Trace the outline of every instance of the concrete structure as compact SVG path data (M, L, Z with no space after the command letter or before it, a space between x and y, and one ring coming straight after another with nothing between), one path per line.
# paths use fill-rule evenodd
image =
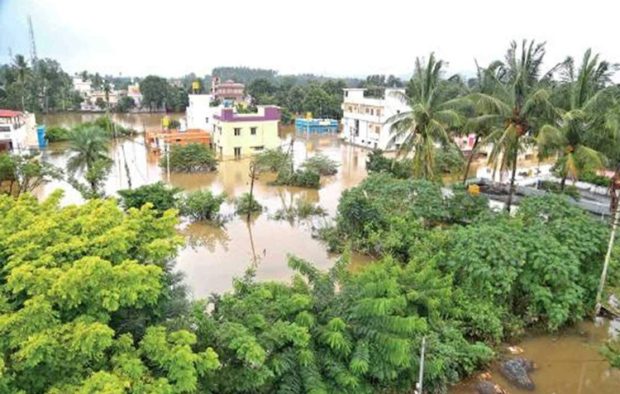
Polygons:
M279 147L281 142L278 133L278 129L281 113L280 108L275 106L258 106L257 113L241 114L235 113L232 108L221 108L221 112L214 116L216 130L213 135L213 146L217 154L221 157L234 157L238 158L256 153L266 149L270 149Z
M211 103L214 99L212 95L208 94L189 94L189 104L186 110L187 129L199 129L208 131L214 133L216 129L215 115L220 113L223 106L211 106Z
M210 134L204 130L189 129L183 131L175 130L146 131L145 138L146 146L152 151L162 152L167 146L176 145L184 145L192 143L200 143L212 147Z
M372 149L393 150L398 149L404 137L395 140L391 132L392 122L388 122L389 118L402 112L406 112L411 109L398 97L396 92L404 93L404 89L392 89L386 88L382 98L364 97L364 89L344 89L344 98L342 106L343 114L342 122L343 130L342 138L347 142Z
M338 121L334 119L326 119L304 118L297 118L295 121L295 128L297 132L311 134L318 133L316 134L337 133L338 131Z
M77 77L73 77L72 82L74 90L78 91L83 97L87 97L92 91L92 85L90 80L83 80L81 76L75 76Z
M243 101L245 95L244 94L245 86L240 83L236 83L232 80L228 80L224 82L221 82L219 77L212 77L212 84L211 93L214 98L222 101L225 100L231 100L235 102L239 102Z
M34 114L26 113L10 110L0 109L0 152L7 151L18 153L25 153L29 148L33 148L37 146L36 123Z

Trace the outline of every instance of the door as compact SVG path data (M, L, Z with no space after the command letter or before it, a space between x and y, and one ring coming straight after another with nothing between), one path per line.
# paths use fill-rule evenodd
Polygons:
M234 150L234 157L236 158L240 158L241 156L241 147L235 147Z

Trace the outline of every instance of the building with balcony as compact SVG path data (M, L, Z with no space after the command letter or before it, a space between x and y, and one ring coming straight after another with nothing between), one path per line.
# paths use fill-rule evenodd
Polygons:
M271 149L279 147L281 143L278 133L279 124L281 113L280 108L276 106L259 106L256 113L246 113L242 114L234 112L233 108L220 108L220 114L214 115L215 131L213 134L213 146L217 154L222 158L231 157L239 158L257 153L267 149Z
M36 146L36 132L35 128L36 124L34 114L25 113L11 110L0 109L0 152L13 152L18 153L26 151L30 146Z
M245 95L244 93L245 87L242 83L237 83L231 80L228 80L224 82L221 82L219 77L212 77L212 84L211 93L214 98L221 101L230 100L235 102L239 102L243 101Z
M396 92L404 93L404 89L394 89L386 88L383 97L364 97L365 89L355 89L344 89L344 98L342 106L343 113L342 124L342 137L345 142L372 149L393 150L398 149L404 138L395 139L391 130L393 122L387 121L393 116L411 109L397 96Z

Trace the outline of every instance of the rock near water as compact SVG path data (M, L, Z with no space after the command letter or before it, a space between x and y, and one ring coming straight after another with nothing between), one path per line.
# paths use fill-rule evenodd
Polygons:
M520 357L507 360L500 363L500 373L512 384L518 388L526 390L535 390L535 385L528 373L534 370L534 363L524 358Z

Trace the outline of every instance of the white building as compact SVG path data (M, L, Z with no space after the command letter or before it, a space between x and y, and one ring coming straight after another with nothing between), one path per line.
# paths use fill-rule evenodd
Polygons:
M92 86L91 81L87 79L85 82L80 76L75 76L77 77L73 77L72 81L74 90L78 91L83 97L87 97L92 91Z
M342 124L343 128L343 139L347 142L372 149L393 150L397 149L404 138L393 140L393 133L391 133L392 122L387 122L390 117L411 110L394 92L400 92L404 93L404 89L394 89L386 88L382 98L364 97L364 89L344 89L344 98L342 106L343 112Z
M220 114L222 106L211 106L211 102L213 101L213 96L210 94L189 94L189 104L186 110L187 129L199 129L208 131L212 133L215 131L216 123L214 116Z
M27 151L30 148L36 146L36 124L34 114L26 113L10 110L0 109L0 152L6 151L19 153Z

